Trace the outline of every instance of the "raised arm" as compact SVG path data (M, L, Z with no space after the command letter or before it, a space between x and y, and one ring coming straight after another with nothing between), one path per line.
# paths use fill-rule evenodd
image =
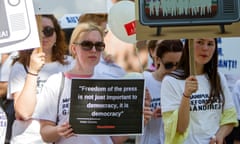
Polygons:
M188 127L189 123L190 106L190 101L192 93L196 92L198 88L198 86L197 79L193 76L191 76L187 78L185 82L185 87L184 91L182 95L181 103L180 104L178 117L177 130L180 133L184 133Z
M36 97L37 93L37 84L38 74L40 70L44 64L45 60L44 58L45 54L43 53L38 53L36 49L32 52L32 54L30 60L30 64L28 70L26 71L28 71L24 85L23 89L21 91L13 93L14 102L14 106L16 113L16 118L19 119L26 120L30 118L31 118L32 115L35 108L36 103L37 99Z

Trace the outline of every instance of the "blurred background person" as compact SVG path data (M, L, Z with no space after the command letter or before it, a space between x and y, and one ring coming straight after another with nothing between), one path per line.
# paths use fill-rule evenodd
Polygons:
M8 119L7 126L7 130L5 140L5 144L11 143L10 142L12 130L12 125L15 118L14 114L13 101L12 99L7 99L7 94L8 82L11 69L13 61L18 55L18 52L12 52L6 55L8 55L7 57L1 66L0 71L0 91L1 105L7 116L7 121Z
M140 142L142 144L164 144L164 126L162 118L161 107L161 102L160 104L161 97L160 93L161 89L162 80L165 75L176 69L176 67L181 57L183 48L183 43L179 40L161 40L153 42L157 44L155 47L154 65L156 68L156 70L152 72L146 71L143 72L146 85L146 86L149 91L151 98L151 110L153 111L153 115L148 124L145 126L143 135Z

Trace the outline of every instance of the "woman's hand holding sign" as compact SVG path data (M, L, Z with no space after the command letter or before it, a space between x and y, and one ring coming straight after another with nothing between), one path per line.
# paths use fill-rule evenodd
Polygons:
M68 138L74 135L73 130L70 124L66 122L62 124L57 126L57 132L59 136L63 137Z
M143 111L144 117L144 125L146 125L150 120L153 114L153 112L151 110L150 105L151 101L151 97L149 92L147 88L145 94L144 109L144 113Z

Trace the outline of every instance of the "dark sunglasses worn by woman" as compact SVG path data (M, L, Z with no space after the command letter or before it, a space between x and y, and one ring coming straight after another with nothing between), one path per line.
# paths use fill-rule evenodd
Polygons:
M45 37L50 37L54 34L55 30L55 28L49 26L45 26L47 27L44 27L42 31Z
M73 44L80 45L81 46L83 50L88 51L92 50L94 45L95 48L97 52L98 50L99 52L103 51L105 47L105 43L101 41L99 41L94 43L91 41L85 40L83 41L78 43L76 42Z

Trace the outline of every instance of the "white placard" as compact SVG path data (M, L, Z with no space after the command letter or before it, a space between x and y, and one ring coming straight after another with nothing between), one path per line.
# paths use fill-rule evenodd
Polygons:
M11 0L1 0L0 3L0 53L5 53L24 49L35 48L40 47L39 36L38 38L38 33L35 16L32 0L21 0L17 1Z
M240 74L240 59L239 55L240 49L240 37L232 37L230 38L223 38L219 39L218 44L219 62L219 66L218 64L219 71L220 71L225 74Z

